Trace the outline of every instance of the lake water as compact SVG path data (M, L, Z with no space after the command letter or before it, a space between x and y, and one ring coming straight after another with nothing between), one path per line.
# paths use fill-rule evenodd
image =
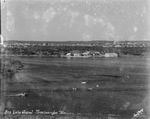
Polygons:
M148 114L148 81L149 73L148 75L149 67L149 57L131 56L125 56L127 57L109 58L73 58L69 59L65 58L57 58L35 57L13 57L13 59L19 60L23 63L25 67L23 72L17 73L11 79L7 79L6 105L6 109L11 110L32 110L34 111L39 109L42 111L62 111L70 113L91 114L112 114L119 115L125 117L131 116L139 110L144 109L144 113ZM13 95L21 93L27 93L27 97L18 97Z

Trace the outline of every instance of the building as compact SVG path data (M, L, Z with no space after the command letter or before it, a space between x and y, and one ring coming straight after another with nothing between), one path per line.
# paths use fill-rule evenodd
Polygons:
M114 53L105 53L104 57L118 57L118 54Z

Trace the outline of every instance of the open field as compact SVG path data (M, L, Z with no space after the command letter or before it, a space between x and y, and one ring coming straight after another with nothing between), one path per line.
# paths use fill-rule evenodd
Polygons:
M144 113L148 116L148 79L149 75L148 73L149 65L147 61L150 58L146 57L135 56L133 57L105 58L92 58L84 59L76 58L69 59L63 58L52 58L20 57L14 57L14 59L20 60L25 66L24 70L20 73L16 73L11 79L9 78L7 79L6 104L6 109L12 112L18 110L22 111L24 110L29 111L33 111L34 114L36 114L36 110L47 112L58 112L62 111L67 114L96 115L105 115L112 114L117 115L123 118L127 118L131 117L139 110L144 109ZM15 95L20 93L24 93L28 94L24 97L19 97Z

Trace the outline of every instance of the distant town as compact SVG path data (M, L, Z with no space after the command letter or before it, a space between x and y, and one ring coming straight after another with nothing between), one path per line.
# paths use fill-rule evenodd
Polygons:
M150 41L73 41L59 42L39 41L5 41L3 46L0 47L3 47L5 50L6 51L1 54L5 55L16 56L16 55L23 56L42 56L61 57L116 57L126 55L147 55L150 50Z

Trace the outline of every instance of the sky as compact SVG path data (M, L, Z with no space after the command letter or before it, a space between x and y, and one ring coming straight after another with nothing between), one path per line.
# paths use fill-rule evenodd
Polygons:
M150 35L148 31L150 31L150 18L148 17L150 12L150 0L11 0L7 0L6 25L6 39L9 40L20 40L20 41L24 40L33 41L31 40L38 41L85 41L100 40L98 41L105 40L114 40L118 41L123 40L145 40L150 39Z

